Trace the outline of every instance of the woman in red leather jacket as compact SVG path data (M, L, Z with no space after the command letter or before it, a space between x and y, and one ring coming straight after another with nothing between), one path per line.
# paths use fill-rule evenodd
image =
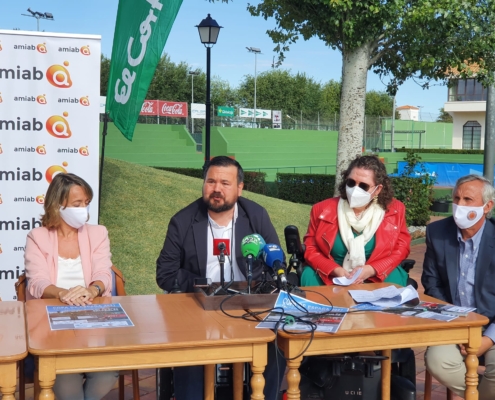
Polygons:
M305 260L309 266L304 269L301 279L301 286L331 285L334 277L344 277L351 278L355 273L359 273L355 283L362 283L366 281L395 283L405 286L407 281L407 274L399 265L410 253L410 237L406 225L404 204L393 197L393 190L384 165L376 156L358 156L342 174L342 181L339 187L340 196L328 199L314 205L311 212L309 227L304 239L306 247Z

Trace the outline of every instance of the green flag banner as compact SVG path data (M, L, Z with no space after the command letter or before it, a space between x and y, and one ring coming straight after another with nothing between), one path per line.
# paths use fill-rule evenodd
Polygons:
M128 140L132 140L134 130L139 114L157 65L174 22L183 0L123 0L119 1L112 53L111 65L106 102L106 110L117 127Z

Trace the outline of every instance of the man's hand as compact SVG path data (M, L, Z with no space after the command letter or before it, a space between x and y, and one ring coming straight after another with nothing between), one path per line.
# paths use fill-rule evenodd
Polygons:
M332 276L339 277L344 277L350 280L351 274L342 267L336 267L331 273Z
M376 275L376 272L372 266L368 265L365 265L361 267L361 272L358 277L354 283L355 284L360 284L364 283L367 279ZM359 267L355 267L351 273L351 277L355 274Z
M86 305L91 304L94 297L96 297L96 290L92 291L82 286L77 286L68 290L64 290L59 293L59 297L62 302L71 305L82 306Z
M485 354L494 344L494 343L490 337L486 336L482 336L481 345L476 355L478 357L479 357ZM467 353L466 348L462 343L458 346L460 347L460 351L463 356L467 356Z

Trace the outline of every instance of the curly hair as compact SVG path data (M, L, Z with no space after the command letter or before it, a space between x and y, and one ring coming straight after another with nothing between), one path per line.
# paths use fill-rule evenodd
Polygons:
M361 168L375 172L374 173L374 177L375 185L382 185L382 189L378 197L377 203L385 210L392 201L394 196L394 194L390 179L387 174L385 166L376 156L359 156L352 161L346 170L341 173L342 180L338 188L341 198L347 200L346 187L346 181L351 172L354 168Z

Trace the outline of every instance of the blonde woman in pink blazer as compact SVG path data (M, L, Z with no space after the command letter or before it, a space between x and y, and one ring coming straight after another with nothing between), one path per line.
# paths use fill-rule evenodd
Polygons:
M76 175L62 173L55 176L48 189L45 197L44 210L41 220L42 226L28 233L25 254L25 269L28 282L27 291L27 299L58 299L65 304L79 306L91 304L95 297L110 295L112 282L111 269L112 264L108 234L106 227L86 224L89 218L89 205L93 197L93 192L88 183ZM105 396L113 387L118 377L118 371L58 375L53 389L58 400L98 400Z

